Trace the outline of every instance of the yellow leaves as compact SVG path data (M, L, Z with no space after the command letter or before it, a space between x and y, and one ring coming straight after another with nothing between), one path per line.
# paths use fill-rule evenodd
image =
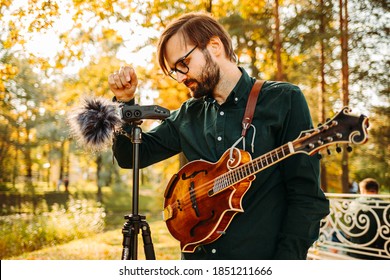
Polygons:
M12 47L18 43L22 44L26 43L25 42L20 35L20 30L16 27L15 23L11 21L8 25L9 30L8 35L3 42L2 42L5 49L8 49Z
M5 75L9 77L12 77L16 75L18 71L18 68L15 66L11 64L6 63L4 64L0 64L0 73L2 78L4 78L4 74Z
M53 26L55 20L59 15L59 7L56 1L47 1L29 0L28 16L34 19L30 23L28 27L28 32L38 32L43 29L47 29Z
M108 0L103 1L87 0L73 0L73 4L76 9L75 17L77 18L81 16L86 12L90 13L92 12L102 20L106 18L114 13L113 3L118 1Z
M102 31L102 39L110 41L112 43L116 44L121 43L123 42L123 38L114 30L110 28L104 28Z
M256 1L250 0L241 0L240 3L240 11L242 14L242 16L244 19L252 16L255 14L259 14L264 12L266 6L269 1L261 0Z
M6 63L0 63L0 93L6 92L5 91L5 86L4 82L15 77L18 73L18 68L14 65Z

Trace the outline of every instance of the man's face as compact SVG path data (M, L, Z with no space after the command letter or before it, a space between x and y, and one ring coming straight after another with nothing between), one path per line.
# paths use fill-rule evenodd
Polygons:
M201 49L194 46L185 44L185 43L181 36L175 35L167 42L165 58L171 70L174 70L174 78L180 83L184 83L187 88L189 88L191 96L198 98L208 95L212 95L214 89L219 82L220 78L220 69L218 64L213 59L207 49ZM184 68L189 71L184 74L179 71L175 71L175 67L179 61L180 62L183 57L187 57L183 61L188 68ZM186 56L189 53L190 51L190 55ZM193 48L195 49L191 52Z

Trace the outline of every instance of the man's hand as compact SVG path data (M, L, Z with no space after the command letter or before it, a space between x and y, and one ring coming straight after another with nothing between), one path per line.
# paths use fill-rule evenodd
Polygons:
M132 67L128 66L122 66L118 72L111 73L108 77L108 82L110 89L116 97L117 101L127 102L134 98L134 95L138 84L138 80L135 71Z

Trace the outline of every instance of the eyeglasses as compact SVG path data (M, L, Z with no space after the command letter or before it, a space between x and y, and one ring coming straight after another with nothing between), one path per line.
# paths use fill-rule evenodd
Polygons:
M185 61L188 57L197 47L197 45L192 49L184 56L178 60L177 61L174 66L168 73L168 74L172 79L176 80L176 73L178 72L182 74L187 74L189 71L189 67L186 63Z

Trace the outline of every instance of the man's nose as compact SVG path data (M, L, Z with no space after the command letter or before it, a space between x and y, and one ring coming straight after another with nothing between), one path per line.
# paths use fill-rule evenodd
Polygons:
M178 82L179 83L183 83L187 78L187 74L183 74L177 71L176 74L176 79Z

